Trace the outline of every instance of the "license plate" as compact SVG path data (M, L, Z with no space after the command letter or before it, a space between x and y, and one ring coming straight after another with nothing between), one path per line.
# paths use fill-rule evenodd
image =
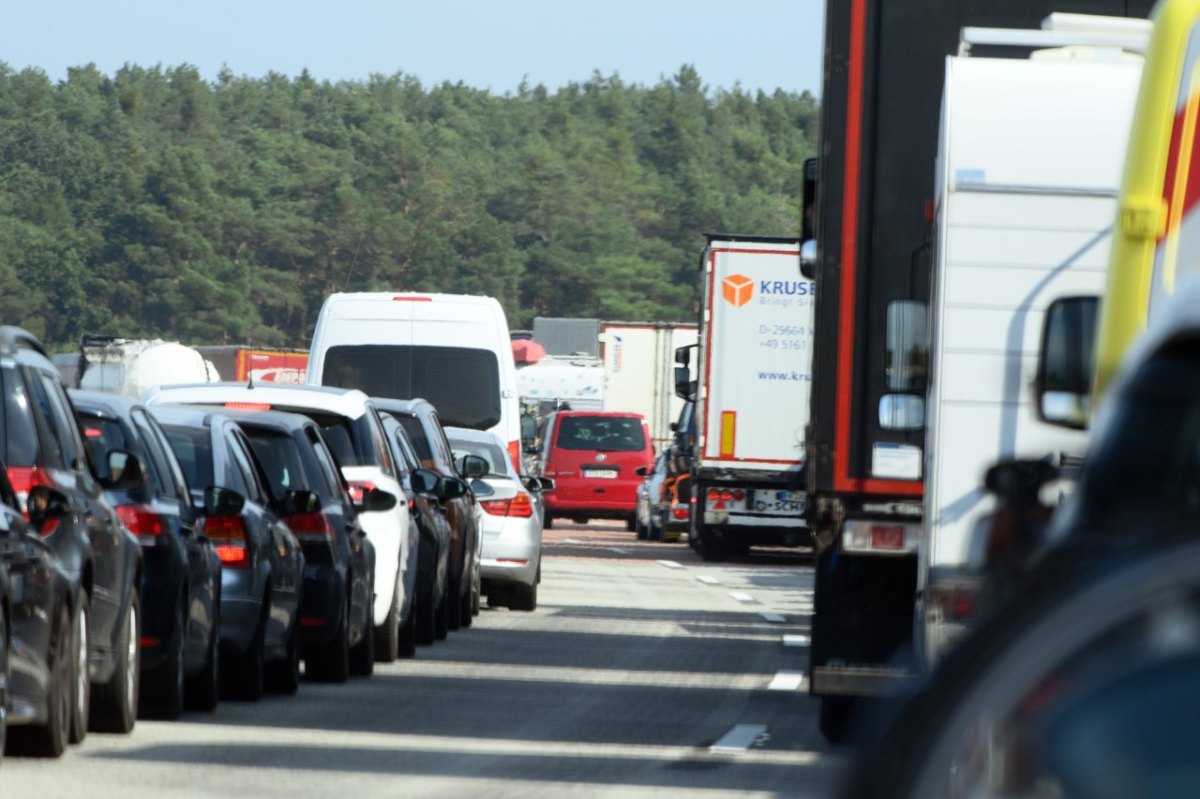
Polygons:
M592 478L615 479L618 475L618 471L615 469L591 469L585 468L582 470L584 478Z
M751 507L755 512L776 515L791 515L804 513L805 508L805 493L798 491L774 490L764 490L760 489L755 491Z

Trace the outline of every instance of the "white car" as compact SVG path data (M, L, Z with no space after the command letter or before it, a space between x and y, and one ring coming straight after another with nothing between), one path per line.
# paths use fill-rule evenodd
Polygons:
M491 432L448 427L445 431L457 463L463 455L477 455L488 462L488 472L480 478L496 493L477 503L481 511L483 590L491 606L504 605L513 610L535 611L541 573L542 523L536 508L536 494L553 489L553 482L544 478L530 477L522 478L516 472L503 441Z
M154 388L141 399L145 405L178 404L215 406L243 410L279 410L310 416L323 430L328 446L334 451L355 501L372 488L388 492L398 499L394 509L386 511L360 512L360 520L376 550L374 615L376 661L390 662L399 656L401 638L409 639L414 619L415 582L418 569L418 534L416 525L410 524L408 507L391 450L382 445L387 439L375 410L360 390L280 384L208 383Z

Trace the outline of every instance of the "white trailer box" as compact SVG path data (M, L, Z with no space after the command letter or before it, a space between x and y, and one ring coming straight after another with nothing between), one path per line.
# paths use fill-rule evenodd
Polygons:
M523 405L539 405L546 402L555 405L567 403L572 410L604 410L605 372L599 359L595 357L579 356L559 356L547 355L536 363L517 368L516 375L519 397Z
M647 420L657 452L672 440L670 424L677 420L684 401L674 394L674 353L677 348L695 345L697 341L697 325L672 323L603 322L601 326L600 341L605 374L604 411L639 413Z
M965 629L973 592L983 518L994 508L981 484L986 469L999 460L1053 458L1083 454L1086 433L1040 423L1030 403L1044 310L1056 297L1097 294L1103 292L1121 168L1141 71L1141 60L1121 53L1071 50L1036 52L1034 58L947 58L939 151L935 182L936 232L931 309L932 331L926 437L924 543L919 553L918 596L915 630L918 651L931 663Z
M799 239L711 236L702 257L704 302L695 380L697 434L693 456L693 494L696 502L690 539L706 559L757 544L798 546L810 542L805 521L804 467L806 430L809 421L814 325L814 282L800 274Z

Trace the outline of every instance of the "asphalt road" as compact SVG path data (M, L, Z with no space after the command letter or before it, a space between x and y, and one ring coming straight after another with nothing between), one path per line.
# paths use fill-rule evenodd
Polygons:
M816 727L817 706L803 687L812 573L805 555L786 550L760 552L727 564L702 564L685 544L640 542L617 526L563 524L547 532L539 608L532 614L485 608L472 627L419 652L415 659L378 667L375 676L336 686L303 683L297 697L270 697L258 703L225 702L212 715L192 714L172 723L139 721L132 736L93 735L56 762L6 757L0 772L0 797L65 797L372 797L671 796L706 797L829 796L846 760L823 744Z

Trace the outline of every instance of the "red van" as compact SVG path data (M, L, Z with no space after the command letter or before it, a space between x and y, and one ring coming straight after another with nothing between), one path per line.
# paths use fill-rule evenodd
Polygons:
M542 475L555 480L555 490L545 495L544 527L550 527L553 519L570 518L582 523L594 518L624 519L629 530L634 529L637 487L642 479L636 472L639 466L651 467L655 456L646 420L640 414L628 413L577 411L558 411L547 419L543 444Z

